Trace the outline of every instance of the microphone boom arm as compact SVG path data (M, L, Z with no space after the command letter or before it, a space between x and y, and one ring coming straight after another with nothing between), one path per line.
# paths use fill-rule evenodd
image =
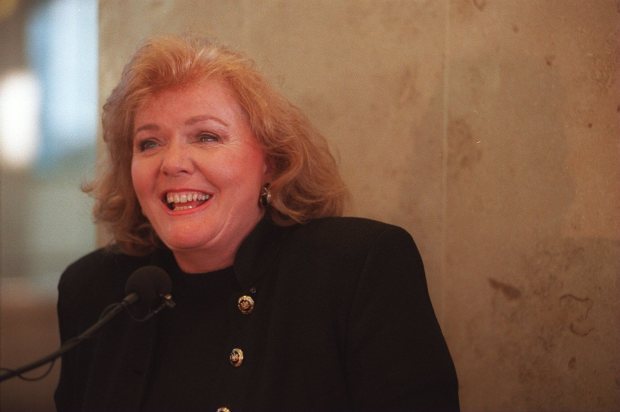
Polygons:
M97 331L129 306L139 301L143 301L150 305L158 298L163 300L157 308L142 319L133 319L137 321L146 321L166 307L173 308L175 304L170 293L172 284L169 275L162 269L156 266L145 266L134 271L127 281L125 288L126 295L122 301L108 306L102 313L98 321L79 335L68 340L56 351L36 361L16 369L0 368L0 382L18 376L23 378L22 374L55 360L78 345L85 340L93 336Z
M98 321L87 329L81 334L68 340L56 351L38 360L31 363L15 369L3 369L0 373L0 382L15 377L44 365L55 360L78 345L83 341L91 337L102 327L115 317L129 305L136 302L139 298L137 293L131 293L124 298L120 303L115 304L106 312L101 317Z

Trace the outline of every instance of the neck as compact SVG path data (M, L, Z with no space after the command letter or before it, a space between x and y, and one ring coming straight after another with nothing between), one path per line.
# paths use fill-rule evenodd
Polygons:
M259 222L262 215L254 223L244 228L237 228L237 235L224 244L219 242L215 242L200 248L182 249L172 249L176 261L181 270L186 273L206 273L227 268L234 264L236 254L241 244Z
M174 256L177 263L182 271L189 274L207 273L223 269L232 266L234 262L234 254L213 256L207 252L185 251L173 251Z

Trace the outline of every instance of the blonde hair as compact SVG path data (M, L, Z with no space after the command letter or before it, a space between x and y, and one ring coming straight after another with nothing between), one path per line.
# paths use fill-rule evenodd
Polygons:
M106 226L120 250L128 254L141 255L153 250L159 243L157 236L147 219L143 216L133 188L131 174L133 121L137 108L152 95L164 89L214 78L225 80L235 92L239 103L246 113L254 135L264 151L273 176L271 187L272 199L266 213L278 224L304 223L311 219L342 214L347 192L325 139L311 124L300 110L272 88L255 67L254 63L239 53L205 39L190 37L166 36L151 39L138 49L123 71L121 79L102 108L103 137L108 149L108 155L97 179L84 187L84 191L91 193L95 198L94 215L96 220Z

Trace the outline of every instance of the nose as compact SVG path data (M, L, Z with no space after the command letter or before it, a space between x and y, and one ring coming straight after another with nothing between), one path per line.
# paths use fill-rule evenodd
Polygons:
M194 169L194 165L190 149L191 149L188 145L178 142L172 141L165 147L161 164L161 171L164 175L173 177L193 173Z

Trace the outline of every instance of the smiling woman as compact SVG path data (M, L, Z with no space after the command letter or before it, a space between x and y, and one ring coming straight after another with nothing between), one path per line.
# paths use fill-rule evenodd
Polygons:
M134 150L131 165L132 182L144 214L163 243L173 252L181 269L189 273L208 272L232 265L236 250L242 241L256 225L264 213L258 202L260 190L272 180L265 154L253 133L246 116L234 97L234 92L221 80L213 79L161 91L144 102L138 109L135 116ZM200 226L204 230L190 230Z
M64 356L56 400L58 411L96 410L191 411L271 410L322 411L376 410L459 410L455 369L429 299L422 260L410 235L401 228L366 219L341 217L346 191L325 140L295 106L272 89L248 60L232 50L197 38L155 38L140 48L124 70L121 81L104 106L103 125L110 161L98 179L86 189L96 197L95 217L108 226L115 239L109 246L84 257L67 268L59 285L59 318L64 342L87 327L105 307L123 298L124 283L134 270L145 265L158 265L170 274L176 307L142 324L129 317L119 319L97 339ZM392 353L407 354L392 363Z
M265 154L273 178L270 183L271 205L267 212L271 218L281 224L302 223L316 217L341 215L347 193L325 139L309 122L301 111L273 89L254 67L254 63L240 54L223 46L196 38L162 37L147 43L139 49L124 70L122 81L114 90L104 106L103 117L104 139L109 147L110 163L95 182L85 187L97 200L94 217L109 227L117 246L126 253L139 255L150 251L159 244L159 239L152 231L151 223L143 216L134 193L131 178L132 157L138 144L145 148L158 143L151 139L136 143L133 136L145 138L139 132L156 130L161 126L151 121L138 125L134 116L141 108L164 103L161 98L156 102L156 95L166 94L168 98L177 99L176 91L191 89L208 80L220 82L221 97L231 104L225 115L243 116L245 125L250 128L256 143ZM187 114L184 120L189 126L207 122L217 131L228 126L212 114L212 113ZM220 138L224 139L229 136L222 132ZM211 139L219 135L211 133Z

